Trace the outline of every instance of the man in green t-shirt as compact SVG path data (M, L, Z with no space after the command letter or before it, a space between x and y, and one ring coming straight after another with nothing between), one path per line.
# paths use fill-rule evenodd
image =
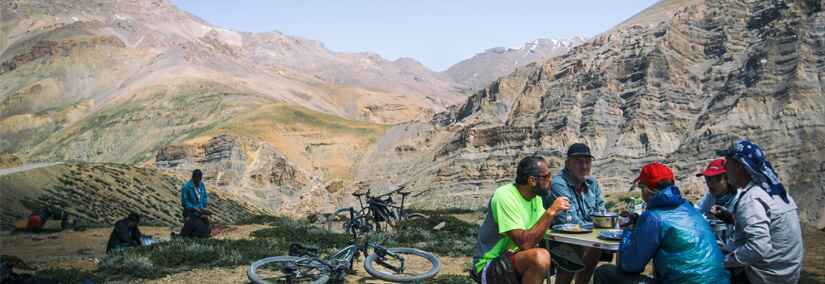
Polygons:
M547 250L537 247L555 216L562 211L569 209L569 202L565 197L557 198L551 206L545 210L540 197L549 194L550 172L543 157L531 156L521 160L518 165L515 183L502 186L496 189L490 200L486 218L479 230L473 261L474 268L482 283L504 283L503 278L514 272L522 283L541 283L550 265L550 256ZM497 262L511 262L513 271L502 271L500 267L510 267Z

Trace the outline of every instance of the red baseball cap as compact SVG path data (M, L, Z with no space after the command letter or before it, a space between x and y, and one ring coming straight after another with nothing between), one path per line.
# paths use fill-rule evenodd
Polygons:
M710 162L707 167L704 171L696 174L697 177L706 176L711 176L709 177L715 176L726 173L725 165L726 161L725 159L717 159Z
M662 164L657 162L653 162L644 166L641 171L640 175L634 180L634 183L638 183L654 189L656 188L660 182L667 181L673 183L675 180L674 176L671 170L666 166Z

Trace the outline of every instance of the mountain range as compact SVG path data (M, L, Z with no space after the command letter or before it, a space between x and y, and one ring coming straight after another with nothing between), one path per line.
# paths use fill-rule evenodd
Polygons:
M438 73L409 58L387 60L376 54L333 52L317 41L274 32L252 33L227 30L210 24L162 0L75 1L11 0L0 2L0 152L16 156L8 164L66 161L79 168L106 162L122 164L121 172L139 172L139 177L161 173L184 181L193 168L205 169L208 187L282 214L295 215L327 211L352 202L351 191L366 187L382 190L403 184L414 190L412 206L424 209L482 208L495 186L512 179L516 162L528 153L546 156L555 172L560 169L566 147L575 142L589 143L596 157L593 171L609 195L624 193L644 162L661 161L675 168L684 194L693 200L704 192L703 181L693 175L714 157L713 150L745 136L763 146L801 208L804 222L814 223L820 216L819 207L825 199L825 156L818 146L823 142L823 89L825 14L817 1L741 0L663 0L596 37L533 41L516 48L491 48ZM175 189L171 178L155 182L166 195ZM11 176L18 189L35 188L19 176ZM253 212L257 207L242 206L232 212Z
M391 124L415 120L429 120L432 115L464 100L473 88L446 73L433 72L411 58L388 60L374 53L347 53L330 51L321 42L275 32L255 33L233 31L214 26L162 0L72 1L13 0L0 2L0 151L30 163L43 161L106 162L161 169L185 179L193 168L206 168L209 185L222 188L279 211L304 212L320 205L307 205L303 196L327 196L313 200L322 205L353 183L354 165ZM505 74L509 71L465 68L469 72ZM539 56L532 55L529 60L538 60Z

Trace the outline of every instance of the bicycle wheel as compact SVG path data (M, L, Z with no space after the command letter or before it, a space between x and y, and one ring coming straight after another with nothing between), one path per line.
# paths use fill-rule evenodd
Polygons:
M247 272L248 277L251 282L255 284L286 283L302 283L321 284L326 283L329 279L329 272L316 262L318 261L307 258L288 256L275 256L261 259L252 263Z
M440 271L441 265L439 259L435 256L428 252L412 248L388 248L387 250L397 256L387 255L383 257L376 253L369 254L366 259L364 265L366 270L370 275L383 280L395 282L411 282L420 281L434 277Z

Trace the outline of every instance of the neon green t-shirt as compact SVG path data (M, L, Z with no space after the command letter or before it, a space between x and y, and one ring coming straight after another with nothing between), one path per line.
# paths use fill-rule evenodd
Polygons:
M479 231L478 241L474 258L476 271L480 272L486 264L507 251L515 252L519 250L518 245L507 236L506 232L517 229L528 230L541 218L545 211L541 198L535 197L530 200L524 198L514 184L507 184L496 189L490 201L487 216Z

